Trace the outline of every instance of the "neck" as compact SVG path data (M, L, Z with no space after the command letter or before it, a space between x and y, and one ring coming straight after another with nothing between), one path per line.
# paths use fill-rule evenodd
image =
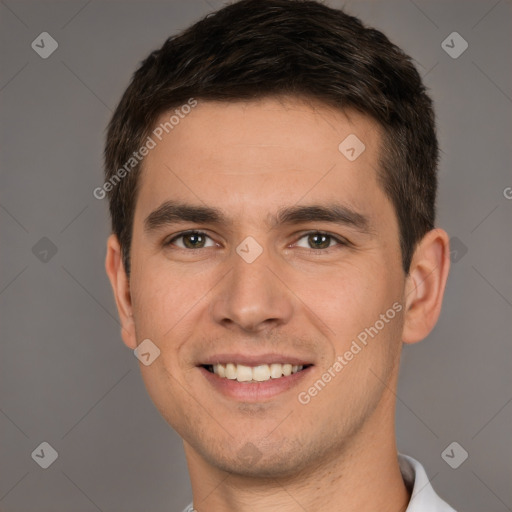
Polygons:
M186 441L185 450L189 467L195 508L199 512L259 512L279 510L283 512L302 512L306 510L332 510L338 512L404 512L411 497L405 486L399 468L394 428L394 402L390 393L381 402L365 424L342 449L333 452L329 460L324 459L298 474L281 478L251 478L223 471L207 463Z

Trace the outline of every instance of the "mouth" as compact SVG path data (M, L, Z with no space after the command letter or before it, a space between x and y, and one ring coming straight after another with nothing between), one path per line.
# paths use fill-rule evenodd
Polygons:
M239 382L240 383L258 383L278 380L298 373L303 371L313 365L301 365L285 363L260 364L253 366L244 365L235 363L231 363L221 364L215 364L201 365L204 369L220 378Z
M304 386L308 376L314 369L314 365L306 360L292 356L270 354L264 355L220 354L202 361L197 367L205 379L209 386L225 398L238 402L251 403L267 402L297 387Z

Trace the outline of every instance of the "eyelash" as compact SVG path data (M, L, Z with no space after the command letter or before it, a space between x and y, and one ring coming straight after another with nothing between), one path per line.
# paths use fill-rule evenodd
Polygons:
M298 240L313 234L318 235L326 236L339 243L337 246L330 247L323 249L301 248L311 253L328 253L340 246L348 246L351 244L346 240L324 231L313 230L302 234ZM180 233L164 243L164 247L170 246L177 240L188 235L200 235L211 239L211 237L202 231L194 230L188 230ZM210 247L204 247L196 249L182 248L178 246L178 249L191 252L192 251L198 251L202 249L207 249Z

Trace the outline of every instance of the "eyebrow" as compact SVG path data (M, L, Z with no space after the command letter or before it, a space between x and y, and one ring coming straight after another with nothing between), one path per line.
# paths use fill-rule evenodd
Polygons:
M320 221L344 225L366 234L373 233L368 217L340 203L331 203L324 205L297 205L280 208L275 215L269 214L267 218L267 225L272 229L280 225L292 225L309 222L316 222ZM200 224L209 224L230 226L234 223L219 208L182 203L174 201L165 201L144 219L144 231L149 234L172 223L188 222Z

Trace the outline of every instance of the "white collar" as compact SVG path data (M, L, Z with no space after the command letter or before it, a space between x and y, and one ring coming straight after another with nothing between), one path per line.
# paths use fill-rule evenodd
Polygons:
M411 494L411 498L407 507L406 512L455 512L455 510L437 495L430 482L422 464L413 458L404 454L398 453L398 460L402 476L405 484Z

